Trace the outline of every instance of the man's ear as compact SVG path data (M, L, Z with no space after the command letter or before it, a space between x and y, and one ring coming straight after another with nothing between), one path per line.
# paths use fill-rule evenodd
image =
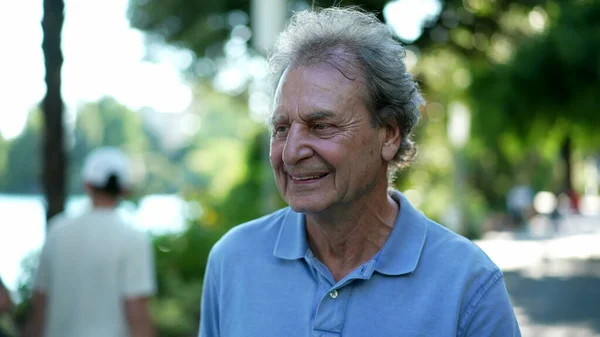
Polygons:
M384 127L382 131L384 133L381 151L382 159L389 162L394 158L397 152L400 147L402 136L400 128L396 123L391 123Z

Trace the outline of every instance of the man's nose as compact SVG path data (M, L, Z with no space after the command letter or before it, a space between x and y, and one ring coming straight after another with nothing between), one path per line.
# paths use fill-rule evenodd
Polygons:
M309 137L308 130L303 125L293 124L289 129L283 151L282 157L283 161L286 166L292 166L297 164L304 159L308 158L313 155L314 152L309 143Z

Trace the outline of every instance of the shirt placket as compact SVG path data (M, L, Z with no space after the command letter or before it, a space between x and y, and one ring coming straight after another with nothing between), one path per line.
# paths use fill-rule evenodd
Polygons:
M359 279L363 280L367 278L364 274L367 268L363 266L355 271L339 282L334 284L333 278L325 266L309 253L310 259L310 263L315 271L315 275L318 281L317 300L314 314L313 327L311 337L340 337L343 330L348 300L351 294L353 285L355 280Z
M344 320L346 315L346 311L348 299L351 293L352 285L351 283L340 287L333 287L323 288L319 287L320 290L325 290L321 298L315 314L312 335L314 337L338 337L341 335L344 325Z

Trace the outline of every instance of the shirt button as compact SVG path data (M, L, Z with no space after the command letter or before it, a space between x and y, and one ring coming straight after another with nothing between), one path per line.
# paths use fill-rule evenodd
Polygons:
M330 292L329 295L332 299L333 299L337 298L338 294L337 290L334 290Z

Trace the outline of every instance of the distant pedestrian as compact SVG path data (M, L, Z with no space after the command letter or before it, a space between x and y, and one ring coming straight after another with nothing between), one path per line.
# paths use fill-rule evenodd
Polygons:
M514 224L518 227L525 226L526 224L528 213L533 203L534 194L532 188L525 184L519 184L514 186L508 191L507 198L507 208L510 215L513 220Z
M74 218L56 217L51 220L47 237L41 255L34 286L32 318L28 328L29 337L153 337L155 333L148 306L150 298L156 290L153 251L149 240L123 220L116 210L121 198L127 194L132 182L129 161L120 150L113 148L100 148L91 153L85 163L82 175L85 188L92 202L92 208L84 214Z

